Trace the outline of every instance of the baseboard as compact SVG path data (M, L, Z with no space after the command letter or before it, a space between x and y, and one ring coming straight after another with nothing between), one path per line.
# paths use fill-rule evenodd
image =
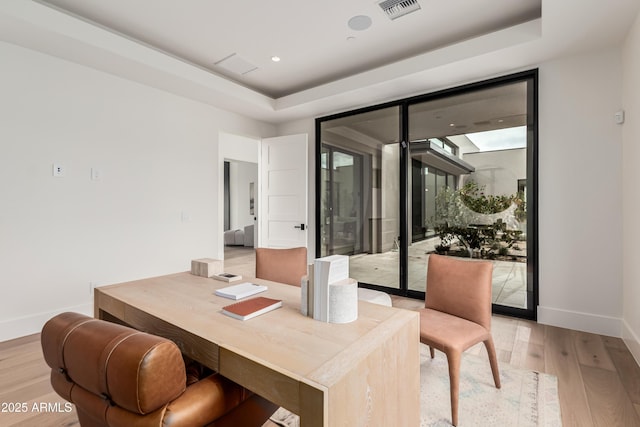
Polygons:
M62 308L58 310L30 315L18 318L5 320L0 322L0 342L9 340L40 332L45 322L54 316L62 312L71 311L93 316L93 304L89 303L80 305Z
M638 336L629 326L626 321L623 320L622 338L636 361L640 366L640 340Z
M622 337L622 319L612 317L572 311L540 306L538 306L537 315L537 319L538 323L592 333L609 336L618 337Z

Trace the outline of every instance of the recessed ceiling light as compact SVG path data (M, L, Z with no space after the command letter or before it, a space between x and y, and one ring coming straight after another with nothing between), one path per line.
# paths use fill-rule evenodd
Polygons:
M271 59L274 62L278 62L282 59L278 56L272 56Z
M455 123L450 123L449 126L452 127L456 126Z
M358 15L349 19L348 24L349 28L356 31L362 31L367 29L371 26L372 22L371 17L364 15Z

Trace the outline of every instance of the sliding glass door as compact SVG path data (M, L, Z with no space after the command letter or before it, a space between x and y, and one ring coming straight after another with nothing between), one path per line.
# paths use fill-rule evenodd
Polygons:
M362 167L363 155L350 152L340 148L327 145L322 148L322 174L324 185L324 193L321 206L323 229L323 253L350 255L360 253L362 249L363 229L362 201L363 175Z
M408 271L409 289L429 292L426 280L427 260L430 254L436 253L448 256L488 260L493 263L493 300L495 304L524 310L528 309L527 274L528 247L527 242L527 206L526 195L528 139L528 81L524 80L410 104L409 109L409 148L412 161L411 188L411 228L414 232L409 246Z
M318 159L319 233L317 253L321 256L340 253L350 256L351 276L359 281L361 286L379 288L402 295L423 298L428 289L426 274L429 256L434 253L477 260L488 260L494 264L493 299L495 311L534 319L537 302L537 230L536 89L537 73L533 71L317 120Z
M324 121L320 124L320 187L318 191L321 196L319 203L319 256L342 254L350 256L350 276L362 283L400 289L398 241L400 222L399 210L400 198L398 177L400 173L399 114L399 107L378 109Z

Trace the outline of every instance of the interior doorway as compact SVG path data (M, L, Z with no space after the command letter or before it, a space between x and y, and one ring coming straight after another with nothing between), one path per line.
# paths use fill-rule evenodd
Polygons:
M224 205L225 218L224 237L225 259L227 259L230 252L238 254L242 250L253 250L256 239L257 208L256 193L259 183L258 164L256 163L233 160L225 160Z
M214 256L225 260L230 256L242 255L245 251L253 251L255 247L284 247L307 246L308 222L308 134L301 134L259 139L220 132L219 137L218 169L219 175L219 199L218 222L220 231L217 241L217 252Z
M253 251L256 242L258 210L257 190L259 185L259 157L260 139L225 133L220 133L219 138L220 174L220 200L224 202L220 204L220 232L218 241L220 253L225 260L234 255L240 255L244 252Z

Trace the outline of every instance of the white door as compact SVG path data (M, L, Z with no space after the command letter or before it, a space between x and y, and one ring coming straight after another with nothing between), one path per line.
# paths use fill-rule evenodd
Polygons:
M259 164L260 184L259 224L258 246L278 248L306 247L308 230L307 223L308 214L307 210L308 168L308 134L302 134L262 139Z

